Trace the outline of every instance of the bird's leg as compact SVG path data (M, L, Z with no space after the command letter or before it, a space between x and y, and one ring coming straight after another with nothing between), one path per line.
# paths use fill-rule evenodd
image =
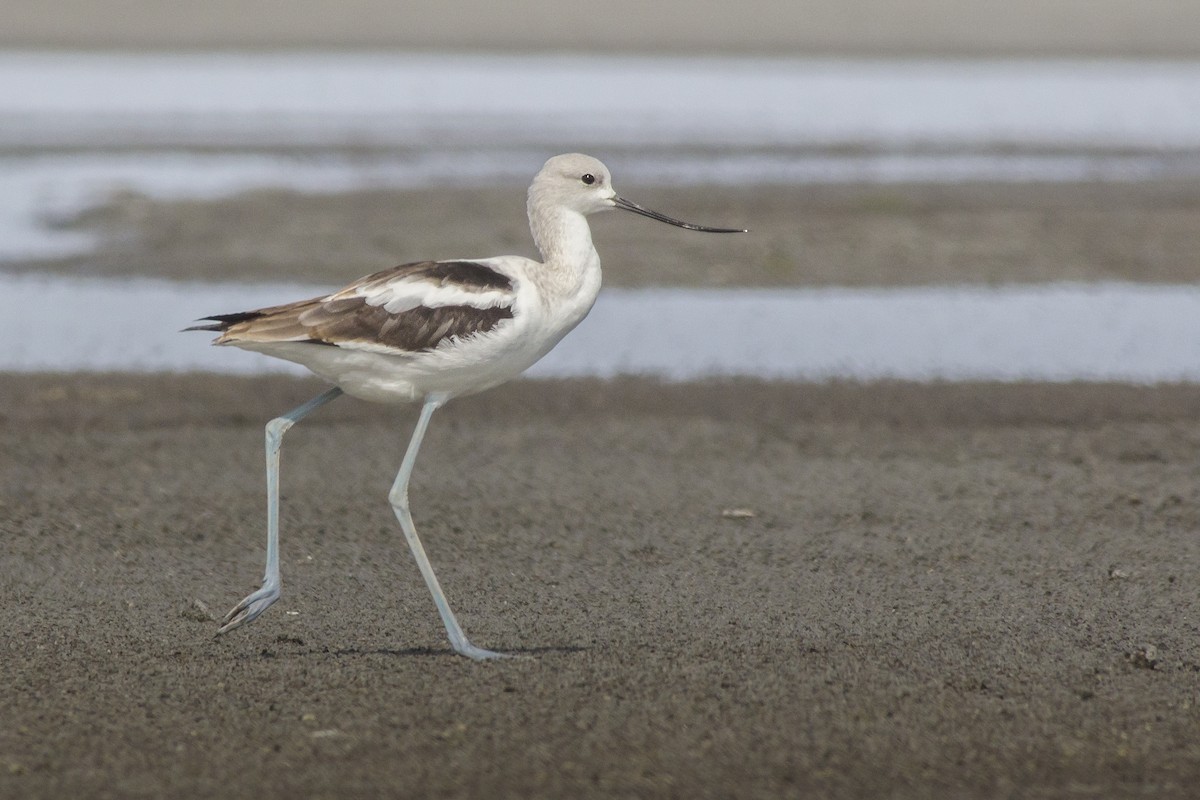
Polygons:
M343 392L340 388L334 387L291 411L270 421L266 426L265 440L267 487L267 557L264 578L260 589L247 596L223 618L218 634L223 634L255 619L280 597L279 541L279 473L281 440L287 430L310 413L340 396Z
M416 457L434 411L447 401L443 395L430 395L426 399L399 471L389 494L389 500L424 579L432 595L449 637L452 647L458 654L477 660L505 657L506 654L490 651L474 646L468 641L448 603L417 534L409 509L408 488Z

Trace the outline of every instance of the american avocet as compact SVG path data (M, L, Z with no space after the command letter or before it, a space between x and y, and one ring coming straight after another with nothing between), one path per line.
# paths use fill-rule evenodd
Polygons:
M423 402L418 421L388 498L437 607L455 652L477 660L503 655L470 644L447 601L419 539L409 510L408 487L415 460L433 412L453 397L482 391L514 378L540 359L589 313L601 285L601 267L585 216L616 207L692 231L745 232L690 224L647 209L615 194L608 169L598 160L578 153L551 157L534 178L528 192L527 209L531 231L544 263L517 256L409 263L369 275L330 295L260 310L207 317L215 323L187 329L220 331L214 344L235 346L296 362L333 384L332 388L266 425L268 511L266 568L261 588L247 596L226 615L218 632L223 634L255 619L280 597L278 530L279 453L283 434L300 419L344 393L368 400L389 403Z

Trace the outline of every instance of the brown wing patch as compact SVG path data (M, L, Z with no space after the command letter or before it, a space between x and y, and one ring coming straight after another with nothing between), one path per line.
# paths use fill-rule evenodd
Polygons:
M399 350L414 352L430 350L449 339L463 339L490 331L503 321L513 317L511 308L504 306L482 309L469 306L417 307L398 314L391 314L381 307L368 305L363 298L346 299L313 307L302 313L298 320L307 333L309 341L325 344L360 343L379 344Z
M362 296L325 299L319 298L267 309L245 315L227 315L240 319L224 324L222 335L215 342L219 344L235 344L241 341L274 342L289 341L330 345L357 343L378 344L404 351L416 352L433 349L447 339L461 339L490 331L503 321L513 317L511 307L503 306L481 309L469 306L418 307L394 314L379 306L370 306Z
M222 332L215 344L235 344L239 342L295 342L330 345L356 343L385 345L399 350L417 352L432 349L448 339L460 339L487 332L505 320L513 317L511 307L503 305L482 309L466 305L429 307L419 306L393 314L381 306L369 305L360 293L383 288L390 282L408 278L440 286L457 285L468 291L514 291L512 279L483 264L467 261L426 261L401 265L366 276L332 295L253 311L208 317L216 324L196 326L188 330L212 330Z

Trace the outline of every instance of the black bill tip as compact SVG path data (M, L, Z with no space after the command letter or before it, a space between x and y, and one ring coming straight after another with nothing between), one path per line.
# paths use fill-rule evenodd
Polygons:
M746 233L748 229L719 228L699 225L682 221L649 209L618 196L613 196L613 202L616 207L662 222L686 229L695 231L719 233Z

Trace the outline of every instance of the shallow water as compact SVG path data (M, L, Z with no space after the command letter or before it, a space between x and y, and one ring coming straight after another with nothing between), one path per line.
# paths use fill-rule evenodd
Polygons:
M723 375L818 381L833 379L1113 381L1144 383L1200 380L1200 286L1065 284L992 288L725 290L605 290L590 316L528 374L541 377L650 375L676 381ZM248 374L271 371L304 372L290 364L232 348L211 348L206 334L178 332L203 315L253 308L325 293L330 287L288 285L186 284L154 280L84 280L60 277L0 275L0 371L207 371Z
M655 58L630 56L407 54L403 53L155 54L16 52L0 54L0 144L37 142L40 146L154 143L363 145L438 147L535 145L560 150L569 142L672 146L691 143L727 146L868 145L1028 145L1184 148L1200 146L1200 63L1109 61L875 61L750 58Z
M622 184L765 184L997 181L1118 181L1200 176L1200 62L1010 61L854 61L748 58L680 58L352 53L208 54L134 54L10 51L0 58L0 262L82 255L96 244L92 237L53 225L123 189L161 198L219 197L255 188L289 188L315 193L361 188L524 183L550 154L571 149L588 150L619 165Z

